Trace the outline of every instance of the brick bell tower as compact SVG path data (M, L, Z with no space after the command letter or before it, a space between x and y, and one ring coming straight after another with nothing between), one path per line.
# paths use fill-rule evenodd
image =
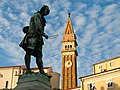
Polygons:
M69 89L67 88L72 88L77 86L77 67L76 58L78 55L76 48L77 45L76 38L72 25L70 18L70 12L68 15L68 19L65 30L63 35L62 46L61 52L62 56L62 90Z

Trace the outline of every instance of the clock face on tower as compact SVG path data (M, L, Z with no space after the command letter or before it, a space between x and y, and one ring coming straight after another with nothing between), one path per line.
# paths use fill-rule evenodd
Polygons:
M65 67L69 68L70 67L72 66L72 62L70 61L66 61L65 63Z

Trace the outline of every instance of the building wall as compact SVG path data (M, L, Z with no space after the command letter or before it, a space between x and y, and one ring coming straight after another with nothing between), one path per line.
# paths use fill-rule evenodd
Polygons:
M25 70L25 66L24 68L20 66L9 66L11 67L7 66L9 67L0 67L0 89L6 88L6 82L7 80L8 82L8 88L7 86L8 89L12 89L16 87L18 81L19 75L22 75L24 70ZM57 87L55 88L59 88L59 84L60 84L59 80L60 78L60 74L59 74L55 72L53 72L51 67L46 67L48 68L45 67L44 69L45 73L49 74L50 76L51 73L55 73L53 74L52 75L51 81L52 85L52 88ZM37 72L40 70L37 68L32 68L32 71ZM53 83L56 82L55 84Z
M59 89L59 86L60 82L59 84L60 80L60 74L56 72L53 72L49 74L53 77L50 79L50 80L52 88L53 89Z
M12 88L16 87L17 83L16 82L18 81L19 75L22 75L23 74L23 70L22 70L19 68L14 67L12 77L13 79L11 81L12 85L11 89Z
M96 90L110 90L108 89L112 90L120 90L120 69L115 69L117 70L113 70L111 71L98 74L94 74L90 76L88 76L81 78L82 83L81 81L81 88L82 86L81 90L90 90L90 85L91 83L94 87L95 85ZM110 87L108 88L108 83L109 83L112 82L112 87Z
M120 66L120 57L117 57L115 58L101 62L93 65L94 71L94 73L98 73L110 70L117 68L119 68Z
M0 70L0 74L4 76L2 77L0 77L0 88L5 88L6 87L6 83L8 80L8 87L11 88L11 81L10 83L12 76L11 77L12 73L12 68L7 68L9 69L3 68L5 69ZM5 79L5 77L6 77L6 78Z
M17 85L16 82L17 81L19 76L18 75L20 71L20 67L11 67L5 68L7 67L3 68L0 68L0 74L4 75L2 76L4 77L0 77L0 89L6 88L6 82L8 81L7 89L8 87L9 89L15 87Z

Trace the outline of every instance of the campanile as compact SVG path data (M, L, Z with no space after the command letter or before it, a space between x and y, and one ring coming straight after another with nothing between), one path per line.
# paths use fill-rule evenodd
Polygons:
M76 48L77 44L76 40L76 36L74 32L70 18L70 12L68 15L68 19L65 30L64 31L62 43L62 47L61 51L62 57L62 90L64 90L68 88L72 88L77 86L77 67L76 58L78 54Z

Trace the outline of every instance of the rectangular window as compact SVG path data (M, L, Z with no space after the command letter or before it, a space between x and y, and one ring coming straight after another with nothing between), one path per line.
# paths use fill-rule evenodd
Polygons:
M21 70L19 70L19 74L21 75Z
M70 48L72 48L72 45L70 45Z
M114 88L114 84L112 80L113 79L109 79L108 81L107 79L107 88Z
M86 86L88 86L88 90L96 90L95 84L93 83L91 83Z
M17 75L17 71L15 71L15 77Z
M109 65L111 66L109 67L114 67L115 65L114 66L114 61L110 61Z
M90 90L90 84L87 84L87 88L89 89L86 90Z
M65 46L65 50L67 48L66 44Z
M3 74L0 74L0 78L3 78Z
M99 71L102 72L103 71L103 67L101 63L98 67Z

